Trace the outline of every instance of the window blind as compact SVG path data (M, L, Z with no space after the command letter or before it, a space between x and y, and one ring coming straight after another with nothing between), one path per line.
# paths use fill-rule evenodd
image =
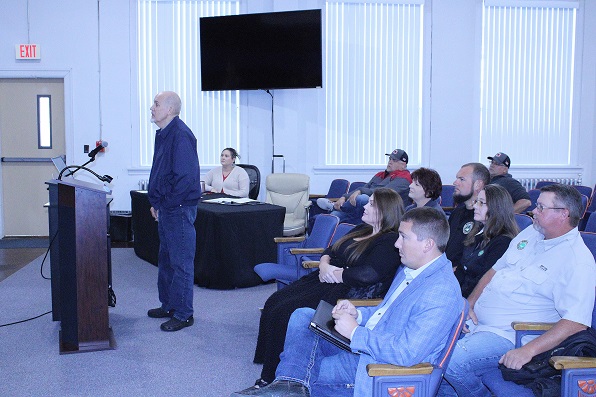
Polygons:
M516 165L570 165L571 159L572 118L575 58L576 14L577 1L525 1L523 6L514 6L512 1L501 2L493 0L484 2L482 22L481 91L480 100L480 157L503 150L514 159Z
M240 3L234 0L223 1L177 0L138 0L138 81L140 141L140 166L150 166L152 161L154 134L156 127L151 124L149 110L157 93L165 90L178 92L182 101L181 119L188 125L197 137L199 158L202 165L218 165L221 150L230 145L240 151L239 98L239 91L201 92L199 29L199 18L207 16L234 15L239 13Z
M384 154L396 148L404 149L409 155L412 164L420 163L422 131L423 37L423 5L421 1L403 1L399 2L377 1L370 2L356 1L327 1L325 17L326 56L325 77L326 107L326 134L325 165L377 165L386 164L387 158Z

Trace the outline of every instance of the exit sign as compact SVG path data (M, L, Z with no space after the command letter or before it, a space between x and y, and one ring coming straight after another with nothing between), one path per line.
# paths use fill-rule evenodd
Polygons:
M40 46L36 44L18 44L15 46L16 52L16 59L41 59L40 52Z

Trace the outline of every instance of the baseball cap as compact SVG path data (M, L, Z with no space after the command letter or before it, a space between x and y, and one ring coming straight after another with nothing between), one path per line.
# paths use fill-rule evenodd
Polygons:
M391 157L389 158L395 161L402 161L406 163L408 163L408 156L406 152L404 150L400 149L394 149L390 154L386 154L384 155Z
M500 165L504 165L509 168L510 166L510 159L508 155L504 153L500 152L498 153L492 157L486 157L490 160L491 160Z

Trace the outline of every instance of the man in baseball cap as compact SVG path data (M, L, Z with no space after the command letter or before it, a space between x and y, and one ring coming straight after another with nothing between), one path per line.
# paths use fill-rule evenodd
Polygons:
M491 177L490 183L500 185L508 191L512 198L514 206L514 211L517 213L521 213L530 206L531 202L529 194L521 184L508 173L511 161L508 155L502 152L498 152L495 156L489 157L490 163L489 170Z
M389 154L385 154L387 157L388 155L391 160L398 162L399 161L404 162L406 166L408 162L408 156L406 152L404 150L400 149L395 149Z
M507 168L507 170L510 166L510 159L508 155L504 153L500 152L498 153L492 157L486 157L491 161L491 165L495 164L495 165L508 167Z
M395 149L390 153L385 155L390 157L386 169L375 174L371 180L357 190L346 194L333 203L327 199L321 198L317 200L317 205L322 209L328 211L332 211L332 214L338 216L341 222L357 224L362 223L361 217L364 211L364 207L368 202L370 197L376 189L383 187L395 190L401 197L404 203L404 207L410 204L411 200L408 195L409 191L409 186L412 181L410 173L407 169L408 157L407 153L401 149Z

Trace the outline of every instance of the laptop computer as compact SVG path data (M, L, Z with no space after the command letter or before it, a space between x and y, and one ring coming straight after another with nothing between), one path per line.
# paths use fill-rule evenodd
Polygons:
M323 300L321 300L318 305L315 313L308 328L314 332L336 346L347 351L352 352L349 339L345 337L335 330L335 323L331 313L334 306Z
M60 172L65 168L67 167L63 157L62 156L52 157L51 159L57 170ZM75 172L68 170L64 172L63 176L66 177L71 175Z

